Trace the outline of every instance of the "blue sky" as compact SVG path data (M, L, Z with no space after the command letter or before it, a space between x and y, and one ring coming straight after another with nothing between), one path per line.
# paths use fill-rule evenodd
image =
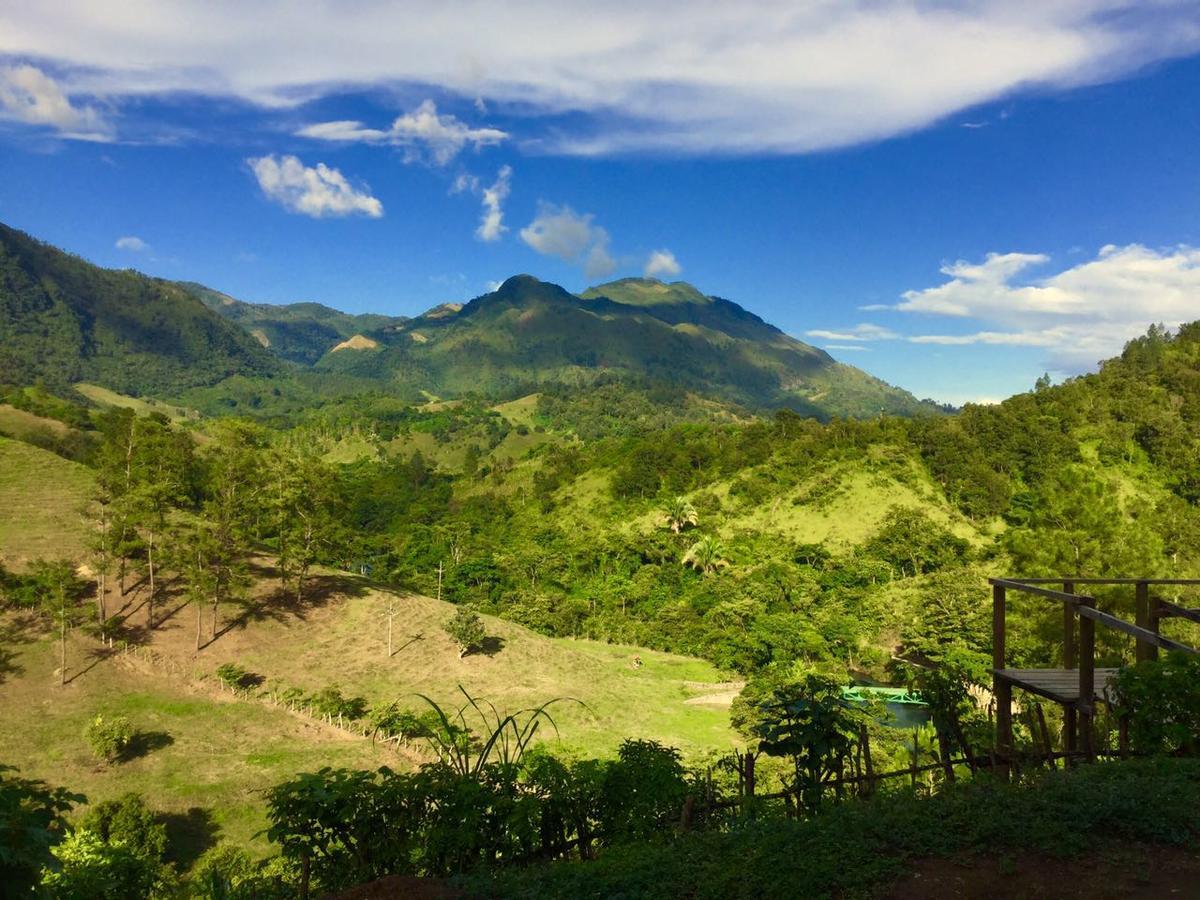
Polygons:
M952 402L1000 398L1029 387L1044 370L1061 377L1088 369L1152 323L1200 319L1200 10L1193 2L826 3L523 4L519 14L497 15L495 5L326 3L301 21L282 3L128 3L102 17L90 4L53 0L0 16L0 220L105 265L199 281L249 301L315 300L343 309L413 315L439 302L473 298L512 273L527 272L576 290L613 277L650 273L735 300L792 334L918 394Z

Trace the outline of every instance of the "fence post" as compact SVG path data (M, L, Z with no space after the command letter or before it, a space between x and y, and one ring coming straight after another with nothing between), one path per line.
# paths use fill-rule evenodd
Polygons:
M863 752L863 760L865 768L866 786L866 792L868 796L873 795L875 787L875 778L868 729L865 724L860 726L860 742Z
M1095 687L1094 676L1095 654L1095 625L1094 621L1081 615L1079 619L1079 673L1078 720L1079 742L1089 761L1094 761L1094 747L1093 728ZM1094 606L1090 600L1080 600L1080 606Z
M1063 601L1064 648L1063 653L1064 667L1067 671L1077 668L1078 662L1075 621L1077 613L1072 602ZM1065 765L1072 766L1074 761L1071 755L1077 748L1077 708L1069 704L1064 706L1063 749L1066 754ZM1063 584L1063 593L1074 594L1074 583L1066 580Z
M1001 777L1008 778L1010 770L1010 761L1012 750L1012 684L998 674L994 674L993 684L996 712L996 748L998 759L998 770ZM993 669L997 672L1005 668L1005 638L1006 590L1003 585L995 584L993 588Z

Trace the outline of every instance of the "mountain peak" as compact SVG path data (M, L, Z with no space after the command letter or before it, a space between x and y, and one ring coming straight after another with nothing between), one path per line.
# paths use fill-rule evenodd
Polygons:
M689 305L706 306L712 304L713 300L686 281L677 281L668 283L652 278L628 277L589 288L580 295L586 299L604 297L615 302L635 306L672 306Z

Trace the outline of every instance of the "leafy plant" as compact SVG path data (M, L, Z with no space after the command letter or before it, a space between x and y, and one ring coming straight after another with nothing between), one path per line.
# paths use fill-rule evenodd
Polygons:
M98 713L89 723L85 730L85 739L96 757L110 763L118 761L126 751L134 737L134 730L129 720L122 715L107 717Z
M448 622L444 625L444 629L459 649L459 657L461 658L482 645L487 636L485 627L480 617L472 609L460 605Z
M40 781L20 778L13 767L0 765L0 884L15 897L30 893L39 880L42 868L53 864L52 849L63 839L68 827L65 815L77 804L86 802L86 797L59 787L51 787Z
M1170 653L1155 661L1142 661L1119 672L1114 684L1116 703L1121 712L1128 717L1130 744L1138 752L1157 754L1182 754L1195 755L1200 749L1200 654Z

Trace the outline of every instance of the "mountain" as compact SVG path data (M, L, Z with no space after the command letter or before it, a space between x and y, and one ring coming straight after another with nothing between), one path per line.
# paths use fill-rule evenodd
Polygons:
M403 324L408 318L369 314L352 315L311 301L282 305L248 303L196 283L188 282L180 285L198 298L210 309L245 329L262 345L281 358L310 367L334 347L369 332Z
M58 387L81 381L93 381L128 394L170 394L190 387L213 384L233 375L271 376L285 367L237 325L214 315L192 294L176 283L146 276L131 270L105 270L0 224L0 383L28 384L39 380Z
M504 396L550 384L587 384L603 373L675 384L707 396L757 409L787 406L817 417L875 415L882 411L909 415L932 409L906 393L791 337L729 300L708 296L683 281L667 284L651 279L625 279L594 287L579 295L525 274L508 279L494 292L476 298L457 311L445 305L420 317L367 334L378 346L358 351L329 353L317 363L318 369L405 382L443 396L474 392Z
M761 411L785 406L807 415L869 417L884 412L908 415L933 410L912 396L787 335L732 301L706 295L688 283L629 278L597 286L577 295L526 274L510 278L497 289L464 305L444 303L413 319L371 314L352 315L312 302L278 305L247 303L200 284L151 278L131 270L105 270L0 224L0 384L29 384L39 380L56 387L87 380L128 394L176 397L194 388L257 394L268 379L275 396L288 384L293 403L307 404L305 397L383 390L409 400L426 393L446 397L474 394L505 400L545 389L618 382L666 385L701 398ZM212 399L230 407L238 404L224 395ZM233 375L246 377L214 389Z

